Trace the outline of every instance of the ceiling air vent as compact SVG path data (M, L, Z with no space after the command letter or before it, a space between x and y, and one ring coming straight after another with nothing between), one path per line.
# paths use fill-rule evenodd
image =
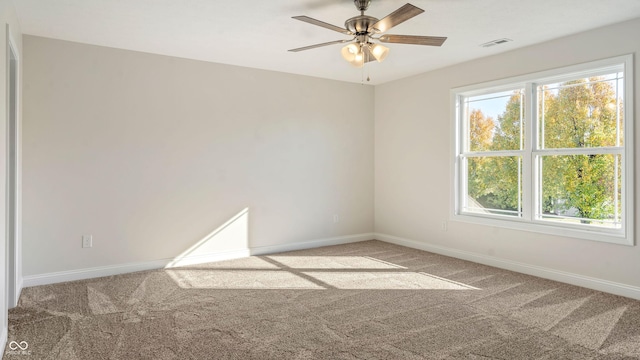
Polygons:
M479 45L482 47L490 47L503 44L509 42L513 41L513 40L505 38L500 38L502 39L498 39Z

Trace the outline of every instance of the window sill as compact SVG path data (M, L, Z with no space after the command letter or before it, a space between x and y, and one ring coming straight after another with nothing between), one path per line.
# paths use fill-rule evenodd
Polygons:
M620 230L601 228L579 229L566 226L560 226L544 221L535 221L535 222L514 218L506 217L498 217L494 215L489 216L473 213L452 214L451 220L456 221L475 224L537 233L595 241L628 246L635 246L634 241L633 234L628 224L627 234Z

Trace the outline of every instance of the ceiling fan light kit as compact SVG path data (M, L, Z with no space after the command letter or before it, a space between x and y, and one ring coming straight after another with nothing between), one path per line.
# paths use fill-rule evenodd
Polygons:
M435 46L441 46L447 38L445 37L380 34L403 22L409 20L425 11L408 3L380 20L364 14L370 4L371 0L354 0L354 4L361 14L346 20L343 28L314 19L307 16L296 16L292 18L298 20L322 27L347 35L354 36L350 39L334 41L288 50L292 52L297 52L339 43L350 43L342 48L341 54L344 59L355 67L362 67L365 63L375 60L381 63L389 53L389 49L377 42Z
M374 60L382 62L389 52L388 48L380 44L368 43L362 44L355 42L357 43L351 43L342 48L341 53L343 58L352 65L356 67L362 67L366 62Z

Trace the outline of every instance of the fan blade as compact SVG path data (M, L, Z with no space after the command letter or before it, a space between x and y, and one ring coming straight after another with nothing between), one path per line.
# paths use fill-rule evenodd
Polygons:
M374 24L369 28L370 31L374 29L379 32L384 32L399 24L416 16L425 11L411 4L407 3L392 13L388 15Z
M445 41L448 37L423 36L401 35L382 35L378 40L385 43L394 43L409 44L420 45L437 46L441 46Z
M343 34L352 35L352 33L348 30L319 20L311 18L307 16L295 16L291 18L298 20L315 25L329 29Z
M323 43L317 44L289 50L287 51L293 52L297 52L311 49L330 45L349 42L353 39L349 39L347 40L339 40Z

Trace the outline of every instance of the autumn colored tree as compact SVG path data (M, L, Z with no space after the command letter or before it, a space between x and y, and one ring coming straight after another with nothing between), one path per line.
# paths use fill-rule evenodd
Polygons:
M469 159L469 195L486 208L513 211L518 211L520 186L518 172L519 174L520 159L512 156L489 156ZM520 149L521 139L520 119L521 93L516 91L510 98L503 114L499 115L497 121L484 116L480 110L473 110L470 118L471 142L471 151L485 151L516 150Z
M573 81L542 88L539 94L539 117L540 145L545 149L592 148L617 146L622 137L618 131L619 111L615 89L611 83L599 78L592 78ZM588 154L543 156L542 161L542 189L543 211L547 213L572 212L586 223L593 219L609 219L614 212L615 183L620 181L620 173L616 179L615 169L616 155ZM474 170L469 175L469 195L486 207L492 209L519 210L521 160L513 156L492 156L469 159L469 168ZM517 90L509 99L502 114L497 117L497 122L485 117L480 110L474 110L470 123L471 150L476 151L520 150L526 135L522 130L523 108L522 94Z
M469 146L471 151L486 151L491 147L495 125L493 119L484 115L480 109L471 110L469 117L469 136L470 142ZM486 172L489 166L488 162L486 158L470 158L468 164L469 180L468 189L470 196L477 199L487 192Z
M470 151L483 151L487 150L491 147L493 140L495 124L491 117L485 117L481 110L475 109L471 111L469 118L470 146Z

